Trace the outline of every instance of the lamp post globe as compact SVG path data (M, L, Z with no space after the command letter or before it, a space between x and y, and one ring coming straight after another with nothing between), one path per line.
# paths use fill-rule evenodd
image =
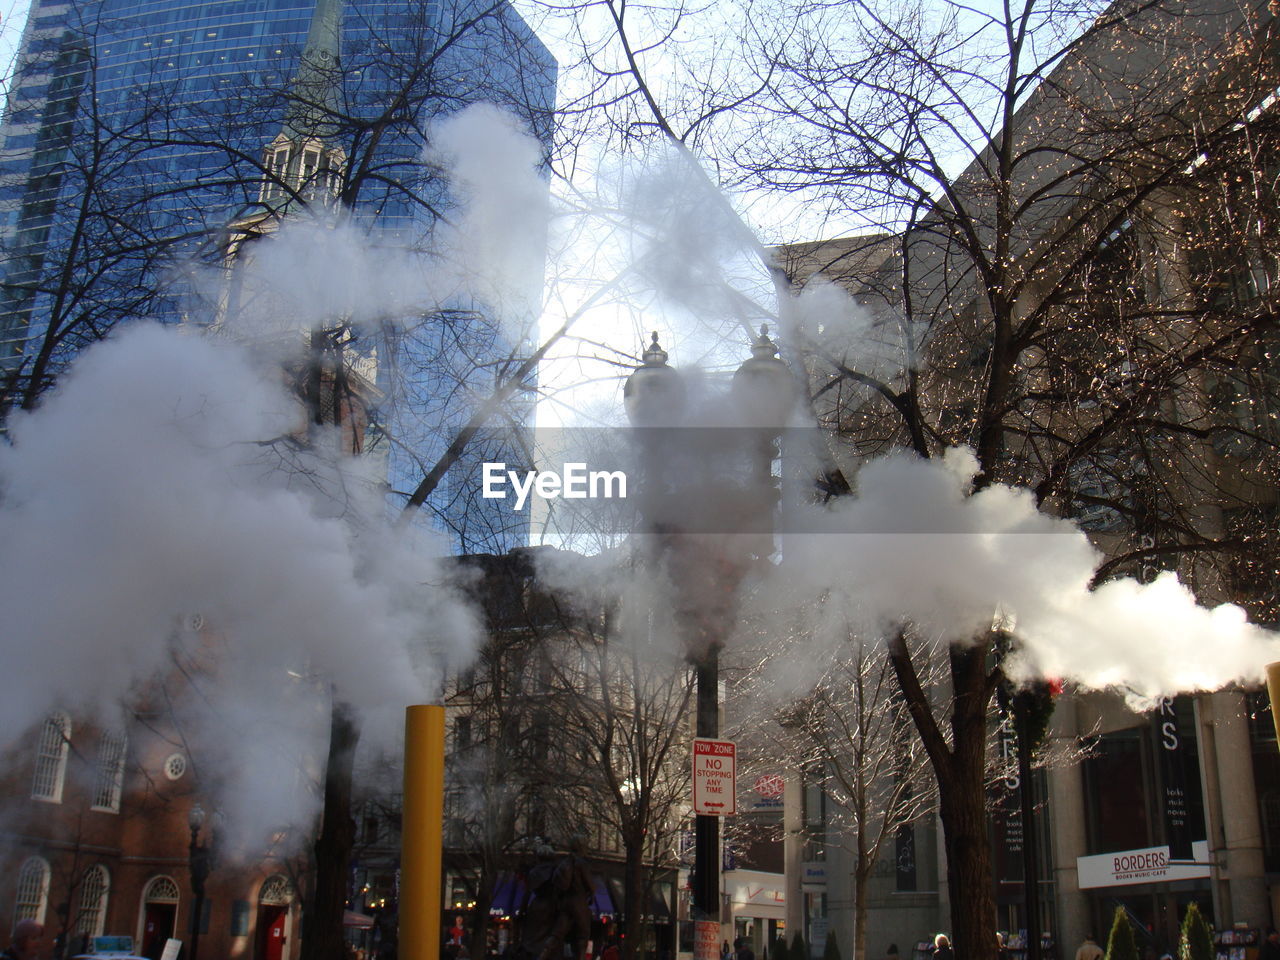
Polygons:
M638 427L670 427L679 424L684 412L686 396L685 382L677 369L668 365L668 354L659 344L658 333L654 330L651 342L642 355L642 365L629 376L624 386L624 407L632 425Z
M768 325L761 325L759 337L751 344L752 356L741 364L733 376L731 391L744 425L772 430L776 433L786 426L796 398L795 384L789 367L778 355L778 347L768 335Z

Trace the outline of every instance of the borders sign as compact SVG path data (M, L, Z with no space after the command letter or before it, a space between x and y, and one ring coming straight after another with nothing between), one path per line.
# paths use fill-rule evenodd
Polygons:
M696 738L693 742L693 806L695 815L723 816L736 814L736 744L730 741Z
M1211 876L1207 841L1196 841L1192 843L1193 860L1182 861L1171 858L1169 846L1145 848L1077 858L1078 884L1081 889L1118 886L1131 884L1169 882L1188 879L1206 878Z

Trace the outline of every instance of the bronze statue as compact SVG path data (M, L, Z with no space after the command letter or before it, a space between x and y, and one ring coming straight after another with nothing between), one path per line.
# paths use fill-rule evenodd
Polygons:
M586 952L591 933L591 914L590 907L593 885L585 853L585 838L576 834L570 841L569 852L557 860L552 860L553 852L545 845L538 847L536 854L538 861L527 873L526 886L531 898L522 912L520 951L524 956L544 960L561 960L565 943L573 943L573 960L586 960Z

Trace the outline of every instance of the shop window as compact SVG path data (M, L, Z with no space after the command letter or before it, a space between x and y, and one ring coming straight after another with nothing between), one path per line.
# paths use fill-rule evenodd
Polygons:
M1152 846L1152 828L1146 771L1149 763L1144 746L1144 727L1102 735L1089 743L1090 753L1084 764L1090 839L1089 852L1095 854Z
M249 925L250 903L245 900L233 900L231 908L230 935L234 937L243 937L249 934Z
M898 827L895 837L895 866L896 888L897 892L914 892L918 890L917 857L914 826L907 824Z

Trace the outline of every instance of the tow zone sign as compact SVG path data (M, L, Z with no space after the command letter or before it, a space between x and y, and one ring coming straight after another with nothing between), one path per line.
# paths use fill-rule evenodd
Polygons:
M693 741L693 799L694 813L698 815L736 815L736 746L733 742L698 738Z

